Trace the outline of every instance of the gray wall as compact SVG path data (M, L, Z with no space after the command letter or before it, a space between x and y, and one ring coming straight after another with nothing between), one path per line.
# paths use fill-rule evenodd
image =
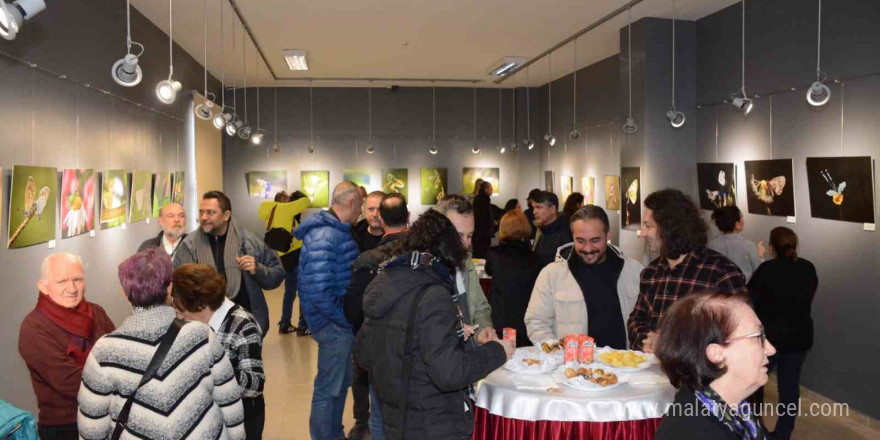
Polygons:
M698 21L697 101L704 104L694 121L698 131L697 162L734 162L737 166L738 199L744 211L747 186L743 160L793 158L796 224L787 224L784 218L745 214L745 236L755 241L767 239L773 226L790 226L800 237L800 255L815 264L821 282L813 307L816 337L803 371L802 385L874 417L880 417L880 403L873 392L877 386L876 341L880 335L875 319L880 303L877 290L880 280L877 263L880 253L880 234L863 231L861 224L811 218L805 163L807 157L838 156L880 156L880 126L876 123L880 116L880 76L844 80L842 84L831 84L832 100L820 109L807 105L804 90L815 78L817 2L781 1L747 1L746 16L746 88L749 94L762 94L747 118L727 104L714 105L739 88L740 74L740 3ZM850 78L880 71L880 10L874 1L843 0L823 3L822 68L832 78ZM767 98L770 92L784 90Z
M94 168L97 172L112 169L167 171L187 169L189 163L184 122L192 103L187 88L202 85L202 67L175 46L175 75L186 87L175 104L161 108L176 119L150 111L145 107L159 107L153 91L156 82L167 74L167 36L136 11L132 10L133 33L148 49L141 62L146 77L138 87L126 89L115 84L109 76L110 67L125 51L125 2L109 0L49 2L47 9L27 24L17 39L3 44L0 50L70 78L123 96L144 106L140 107L32 68L6 57L0 59L0 145L3 191L2 237L6 243L11 173L13 165L30 165L54 167L63 168ZM155 221L137 223L98 232L92 239L88 234L61 240L59 219L56 223L57 248L51 251L45 244L11 250L0 246L0 272L4 285L5 318L0 325L0 371L4 372L0 386L0 398L32 412L37 410L28 372L17 351L19 324L36 303L41 260L51 252L60 251L74 252L84 259L88 287L86 298L103 306L117 325L130 313L130 307L122 295L116 273L117 264L134 252L141 242L159 232Z

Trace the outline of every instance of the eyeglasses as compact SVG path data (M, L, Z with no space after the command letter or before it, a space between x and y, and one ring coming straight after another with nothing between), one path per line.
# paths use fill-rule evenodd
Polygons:
M762 348L766 343L766 338L765 329L762 327L758 332L751 334L732 338L724 342L726 344L739 340L755 338L759 338Z

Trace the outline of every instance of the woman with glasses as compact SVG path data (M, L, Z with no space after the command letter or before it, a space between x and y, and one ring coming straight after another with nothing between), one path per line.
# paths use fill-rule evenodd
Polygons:
M695 294L677 300L662 318L655 352L672 384L678 389L674 404L669 407L655 435L655 440L719 439L742 440L763 440L767 435L746 399L768 381L769 358L776 350L765 337L762 324L744 296L725 293L708 292Z
M818 286L818 278L814 265L807 260L799 257L797 252L798 242L797 236L790 228L779 227L772 229L769 240L769 251L773 258L760 265L747 284L758 316L765 325L768 337L777 349L776 355L770 358L770 368L776 367L778 391L780 407L797 404L800 398L799 387L801 369L807 353L813 342L813 322L811 316L811 305ZM787 411L780 414L772 438L789 439L794 429L796 414ZM758 392L758 400L763 403L763 388Z

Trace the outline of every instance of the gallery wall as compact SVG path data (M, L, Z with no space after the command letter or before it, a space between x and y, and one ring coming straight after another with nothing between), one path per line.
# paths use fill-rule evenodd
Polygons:
M880 10L874 2L851 0L824 2L822 16L822 70L827 73L832 94L829 104L812 108L805 100L806 88L815 80L818 3L788 0L746 2L746 89L750 96L757 93L754 110L747 116L722 101L740 87L741 3L697 21L697 101L702 105L693 121L698 131L697 162L732 162L737 165L738 205L745 213L745 236L753 241L767 240L772 227L787 226L799 235L801 256L815 264L819 278L819 289L814 302L815 342L804 367L802 385L875 418L880 417L880 404L873 390L878 386L876 340L880 335L876 323L876 311L880 308L878 260L880 256L880 234L864 231L864 224L812 218L805 162L807 157L863 156L880 157L880 75L880 27ZM746 192L751 190L744 168L744 160L793 159L793 179L785 190L794 190L796 216L792 224L786 218L747 214ZM876 182L874 188L875 220L877 215Z
M0 160L2 168L2 214L0 221L4 245L8 237L8 212L24 207L21 201L9 200L13 165L57 167L59 187L63 168L93 168L97 173L110 169L161 171L187 170L191 166L192 122L191 98L187 90L202 85L202 66L175 45L175 76L183 82L184 88L174 105L163 106L155 99L154 88L156 82L167 77L167 36L133 8L131 18L134 34L148 49L141 59L145 77L138 87L127 89L115 84L109 74L110 66L125 53L125 2L110 0L48 2L47 9L24 27L16 40L1 42L0 51L39 66L35 68L6 56L0 56ZM49 254L58 251L74 252L83 258L87 283L86 298L103 306L118 326L130 313L130 306L122 294L116 274L119 263L134 252L142 241L155 235L160 230L154 219L103 230L97 227L94 238L87 234L61 240L61 213L56 212L56 248L50 249L48 243L17 249L0 248L0 276L4 284L4 318L0 324L0 371L4 372L0 386L0 398L14 405L36 413L37 408L28 372L17 350L20 322L36 305L41 260ZM219 90L217 82L209 76L211 88ZM68 77L63 79L42 69ZM190 174L187 187L194 186ZM95 221L98 217L98 204L96 200ZM151 106L164 113L150 111Z

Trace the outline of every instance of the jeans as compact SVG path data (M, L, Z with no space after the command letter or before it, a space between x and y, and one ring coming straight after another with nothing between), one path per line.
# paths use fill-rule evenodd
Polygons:
M342 419L348 388L352 382L352 351L354 336L351 328L342 328L331 322L319 330L313 330L313 338L318 344L318 371L314 381L310 420L310 432L312 440L337 440L345 437L342 423Z
M291 270L285 270L285 289L282 307L282 315L279 324L280 325L290 324L292 317L292 308L297 295L297 285L298 267L294 266ZM303 329L307 329L307 324L302 311L302 307L300 303L300 315L297 327Z
M265 422L265 401L263 395L253 398L241 398L244 414L244 426L247 440L261 440Z
M792 404L798 404L800 396L799 386L801 371L807 352L803 351L782 351L769 358L770 364L769 369L776 367L779 400L779 404L787 408ZM796 414L788 414L787 410L779 415L774 431L777 436L784 439L790 438L795 426ZM759 399L763 404L763 387L758 392Z
M369 422L369 426L372 440L385 440L384 433L384 419L381 404L376 395L372 385L369 386L371 411Z
M79 440L78 428L76 423L71 424L61 425L46 425L38 424L38 434L42 440Z
M353 380L352 384L353 410L355 421L357 425L367 425L370 417L370 399L368 373L362 369L355 363L353 366Z

